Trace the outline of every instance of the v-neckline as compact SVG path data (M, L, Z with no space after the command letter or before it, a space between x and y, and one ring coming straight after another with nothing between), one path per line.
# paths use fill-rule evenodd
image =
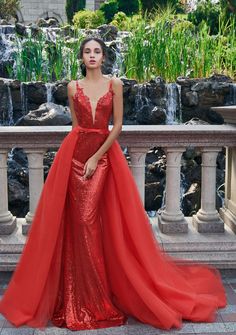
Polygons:
M109 80L109 84L107 92L100 97L99 98L96 102L94 113L93 115L93 110L90 97L86 94L84 92L84 87L80 86L80 85L77 79L77 87L81 89L83 95L87 100L90 110L92 121L93 127L95 124L96 118L96 114L97 110L100 100L106 96L110 91L111 87L111 80Z

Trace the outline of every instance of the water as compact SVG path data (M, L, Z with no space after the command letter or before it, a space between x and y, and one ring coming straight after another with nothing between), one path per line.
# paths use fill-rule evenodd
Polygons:
M230 95L229 100L230 100L229 104L232 105L236 105L236 83L232 83L230 86Z
M13 126L14 125L13 112L13 107L12 98L10 86L9 81L7 84L8 100L8 124L9 126Z
M53 102L52 89L53 91L54 84L52 83L46 83L45 86L46 86L47 94L47 100L48 104L49 102Z
M179 99L181 92L181 86L176 84L177 83L168 83L167 85L166 83L167 95L166 100L167 98L166 105L166 124L179 124L180 122L177 117L177 110L181 110L179 100L181 99ZM180 118L178 118L182 120L182 113Z
M22 82L21 81L20 90L21 97L22 109L23 113L25 116L28 112L28 87L26 83Z

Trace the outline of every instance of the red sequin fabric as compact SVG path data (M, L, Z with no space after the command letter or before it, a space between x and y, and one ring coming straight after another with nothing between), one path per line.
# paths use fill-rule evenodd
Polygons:
M74 151L68 187L67 206L70 210L65 228L62 255L62 263L58 296L53 316L51 320L53 324L59 327L66 327L72 330L78 330L99 328L116 326L124 324L127 318L113 303L105 266L104 257L102 223L100 212L100 204L102 200L102 192L109 167L107 152L102 156L93 175L87 179L82 179L84 164L88 158L95 153L106 139L109 122L112 112L113 93L111 79L108 90L97 102L95 110L95 118L93 107L88 96L84 93L84 89L76 82L77 90L73 98L75 111L79 126L86 128L102 129L99 131L81 131Z

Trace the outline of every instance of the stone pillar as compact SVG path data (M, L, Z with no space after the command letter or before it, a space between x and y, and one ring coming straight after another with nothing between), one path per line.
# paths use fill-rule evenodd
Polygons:
M23 234L27 234L31 223L32 223L34 215L39 199L44 183L44 175L43 160L44 154L46 150L41 148L42 149L25 149L28 158L29 178L29 212L25 215L26 223L22 225L22 232Z
M136 182L143 204L145 203L145 161L146 155L148 148L142 147L130 147L129 146L128 151L130 155L131 163L131 170Z
M218 153L222 148L218 148L213 147L211 148L201 148L202 156L202 167L201 190L201 207L197 214L193 216L193 224L197 230L201 233L224 233L224 222L220 217L215 205L216 203L216 161Z
M182 154L186 149L182 147L178 148L173 148L165 148L167 158L166 175L166 201L165 208L159 217L158 223L160 228L161 232L166 234L187 233L188 229L188 224L180 208L180 176L181 158Z
M220 215L224 221L233 231L236 235L236 148L228 148L227 146L226 151L226 156L225 179L225 200L223 208L220 209Z
M8 192L7 171L7 156L8 150L6 149L0 149L0 234L3 235L8 235L12 233L16 227L16 217L14 217L8 209Z

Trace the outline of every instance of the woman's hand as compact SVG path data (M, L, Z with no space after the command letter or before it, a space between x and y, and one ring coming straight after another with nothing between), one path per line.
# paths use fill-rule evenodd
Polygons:
M93 156L89 158L86 162L84 166L84 167L83 174L84 172L83 178L86 179L92 176L95 171L97 166L98 160L96 157Z

